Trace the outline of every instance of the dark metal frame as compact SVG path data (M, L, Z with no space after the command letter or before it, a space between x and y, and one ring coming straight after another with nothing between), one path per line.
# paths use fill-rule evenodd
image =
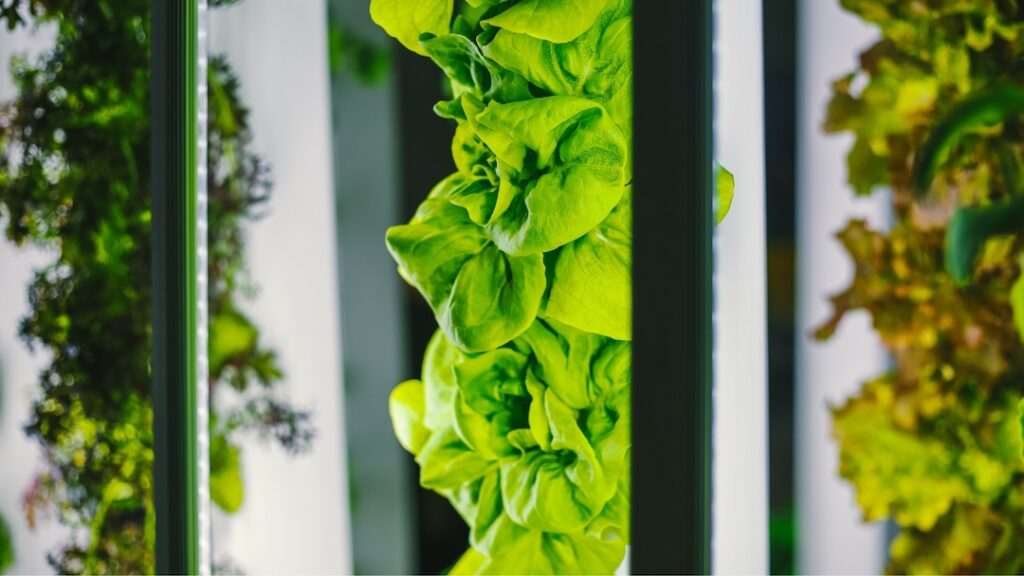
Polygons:
M707 574L711 569L711 532L712 266L712 0L686 0L682 1L636 0L634 4L634 220L633 259L634 305L632 487L632 573Z
M198 4L196 0L154 0L152 12L151 109L152 119L153 260L154 494L156 517L156 568L158 574L195 574L199 572L198 532L197 384L197 294L196 241L198 129L197 98Z
M797 0L763 0L763 36L765 109L772 111L765 119L766 197L772 200L766 204L767 250L785 253L788 261L771 258L767 260L767 302L795 302L794 252L796 229L796 170L797 86L796 81L798 45L797 24ZM769 516L774 520L769 543L769 571L773 574L787 574L796 572L796 522L786 521L795 511L794 477L795 471L795 415L794 362L795 346L799 339L794 307L786 311L780 308L768 315L768 341L769 487Z

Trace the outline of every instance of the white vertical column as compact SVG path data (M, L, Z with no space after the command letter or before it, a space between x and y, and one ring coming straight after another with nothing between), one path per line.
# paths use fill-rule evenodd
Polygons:
M261 342L277 352L285 377L279 392L298 407L312 410L317 433L310 451L295 457L254 437L243 446L245 500L241 510L230 517L214 512L214 562L228 557L249 574L352 574L342 390L342 375L336 216L333 180L329 74L327 58L326 0L249 0L224 8L211 9L209 40L212 55L224 54L240 80L242 102L249 107L254 149L270 165L274 187L269 203L263 209L266 216L248 226L246 250L252 278L259 290L257 298L244 307L261 331ZM386 404L379 414L386 419Z
M761 0L717 0L715 18L715 158L736 176L735 200L725 221L717 227L715 240L714 387L713 500L712 570L717 574L767 574L768 566L767 388L764 116Z
M887 359L864 313L851 314L831 340L824 344L812 341L809 334L831 314L828 296L846 288L853 275L852 263L834 236L851 217L866 218L878 227L888 221L885 195L856 199L847 184L846 154L853 142L849 136L825 135L821 129L832 80L856 68L858 55L875 37L870 29L842 10L837 0L800 0L797 157L798 197L797 371L796 380L796 494L798 510L798 570L805 574L880 573L884 558L882 525L863 525L852 488L838 476L838 449L831 435L832 427L829 407L857 391L863 381L885 371Z

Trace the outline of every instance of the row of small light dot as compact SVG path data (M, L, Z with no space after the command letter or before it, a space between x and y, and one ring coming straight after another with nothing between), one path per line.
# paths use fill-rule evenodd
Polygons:
M208 576L212 573L211 550L212 545L209 476L209 370L208 345L209 341L208 324L208 249L207 125L208 113L208 88L207 77L208 53L207 0L198 0L197 79L197 182L196 222L197 310L197 359L196 391L197 413L196 424L197 428L198 542L198 571L201 576Z

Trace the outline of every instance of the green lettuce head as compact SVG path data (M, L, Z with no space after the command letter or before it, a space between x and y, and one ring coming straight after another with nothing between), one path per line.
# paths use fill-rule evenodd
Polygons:
M405 382L393 392L389 406L398 440L417 458L422 485L447 497L471 528L470 547L451 573L612 573L620 566L629 539L630 363L631 315L631 172L632 45L630 0L468 0L457 15L452 0L371 0L371 15L380 26L410 49L433 60L449 78L452 98L437 104L434 111L455 123L452 151L456 172L435 186L409 223L389 229L386 241L403 278L423 294L441 326L427 350L421 380Z
M504 347L480 354L463 354L438 331L429 346L422 380L403 383L391 395L391 413L397 436L404 447L414 454L421 468L421 484L446 496L471 527L471 549L456 568L484 573L612 573L621 562L629 538L630 344L590 334L553 322L537 321L520 337Z
M621 131L600 105L580 97L554 96L504 104L494 102L484 105L469 93L448 110L459 119L462 138L457 138L456 160L461 170L439 184L410 223L388 230L388 245L404 277L426 297L448 338L465 351L474 352L500 347L523 332L535 320L548 285L543 256L581 239L597 229L620 203L626 190L626 144ZM582 326L613 337L628 338L628 316L622 312L605 326ZM602 279L629 281L628 256L618 266L598 268ZM603 309L605 299L624 300L630 295L616 284L617 294L595 294L583 309ZM554 284L567 277L570 283L580 282L564 264L562 274L554 275ZM616 246L628 254L628 232L620 235ZM622 229L625 224L620 212L609 225ZM584 240L582 252L595 242L603 246L602 238ZM554 291L558 297L573 287L562 287ZM573 322L573 314L564 314L562 320ZM580 252L571 247L570 260ZM563 309L556 301L555 316Z
M387 242L403 277L424 295L448 339L465 352L481 352L502 346L523 333L540 316L622 341L631 339L631 243L629 189L631 174L631 1L615 0L583 3L554 0L507 2L478 1L454 18L452 3L373 0L371 14L384 29L408 47L432 59L449 78L453 98L434 107L438 114L456 122L452 150L457 172L438 185L410 223L390 229Z

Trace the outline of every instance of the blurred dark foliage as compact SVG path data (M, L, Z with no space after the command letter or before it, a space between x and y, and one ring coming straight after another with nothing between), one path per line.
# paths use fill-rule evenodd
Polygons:
M328 50L329 64L332 74L352 73L360 82L370 85L377 84L386 78L392 67L392 60L391 53L385 48L365 38L356 32L337 23L337 19L332 17L329 21L328 38Z

